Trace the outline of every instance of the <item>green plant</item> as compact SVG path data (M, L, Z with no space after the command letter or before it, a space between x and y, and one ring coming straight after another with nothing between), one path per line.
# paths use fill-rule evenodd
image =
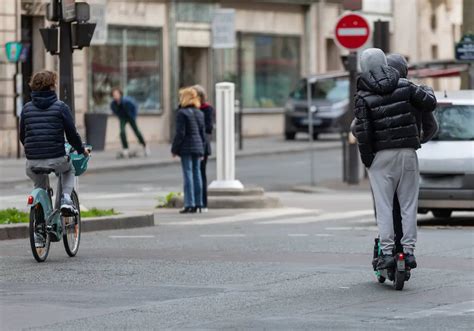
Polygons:
M95 217L99 217L116 215L118 214L113 208L111 209L99 209L94 207L86 211L81 211L81 216L82 218Z
M28 223L29 221L29 214L25 212L19 211L18 209L14 208L7 208L9 209L0 210L0 224L5 224L24 223Z
M175 197L177 197L181 196L181 192L171 192L167 194L168 195L158 197L158 203L156 206L156 208L172 208L173 206L173 201Z

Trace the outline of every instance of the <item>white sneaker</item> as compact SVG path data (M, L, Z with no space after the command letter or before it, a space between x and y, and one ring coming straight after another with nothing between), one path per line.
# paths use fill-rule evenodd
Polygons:
M128 149L124 149L121 153L122 158L129 158L129 151Z
M208 208L202 208L202 213L207 213L208 212Z
M144 155L147 157L151 155L151 151L149 147L147 146L145 146L144 149Z

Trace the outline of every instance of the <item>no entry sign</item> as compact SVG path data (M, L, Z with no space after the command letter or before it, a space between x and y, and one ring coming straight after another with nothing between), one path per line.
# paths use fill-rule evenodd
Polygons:
M358 49L362 47L369 40L370 34L370 29L369 24L366 19L362 16L354 13L349 13L342 16L337 23L335 28L335 32L336 40L340 46L353 51Z

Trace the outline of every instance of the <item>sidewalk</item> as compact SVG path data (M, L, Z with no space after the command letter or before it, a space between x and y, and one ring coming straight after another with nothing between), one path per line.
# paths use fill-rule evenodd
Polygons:
M140 157L129 159L115 159L119 150L110 150L102 152L93 152L89 166L88 173L96 173L108 171L118 171L126 169L163 166L178 162L180 159L173 159L170 150L170 144L155 144L150 146L152 154L148 157ZM281 136L272 136L274 137L256 138L249 138L244 140L244 149L240 152L236 143L236 158L252 156L293 153L310 150L311 146L306 140L286 141ZM0 159L0 185L6 185L20 183L29 180L25 174L25 158L20 159ZM315 141L313 146L315 150L335 149L340 148L341 144L337 135L324 137L322 140ZM215 160L215 154L210 158ZM215 153L216 149L213 145L213 150ZM139 148L135 146L131 149Z

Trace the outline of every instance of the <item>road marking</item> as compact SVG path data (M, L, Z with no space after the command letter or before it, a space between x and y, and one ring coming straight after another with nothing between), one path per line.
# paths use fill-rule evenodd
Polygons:
M296 208L281 208L265 211L249 212L231 216L227 216L208 219L194 219L187 221L181 221L162 223L162 225L176 225L180 226L189 225L208 225L225 223L229 223L249 221L254 221L263 218L269 218L285 216L290 215L295 215L313 214L319 212L316 210L312 210Z
M240 237L244 237L247 235L243 234L201 234L200 237L205 238L221 238L219 237L225 238Z
M112 235L108 237L112 239L136 239L149 238L153 238L156 236L152 235Z
M353 227L326 227L325 230L330 231L346 231L354 229Z
M410 313L408 313L402 316L395 316L394 319L413 319L424 318L436 315L453 316L459 315L463 315L467 313L474 313L474 301L468 301L464 302L444 305L439 307L436 307L429 309L417 311Z
M320 237L331 237L335 235L332 234L322 233L320 234L315 234L315 236Z
M304 224L316 222L330 221L334 221L348 219L357 217L368 216L373 216L373 210L358 210L356 211L343 212L333 213L326 213L318 216L314 216L301 218L297 218L282 220L278 220L262 221L257 224Z
M289 237L306 237L310 235L307 234L288 234Z

